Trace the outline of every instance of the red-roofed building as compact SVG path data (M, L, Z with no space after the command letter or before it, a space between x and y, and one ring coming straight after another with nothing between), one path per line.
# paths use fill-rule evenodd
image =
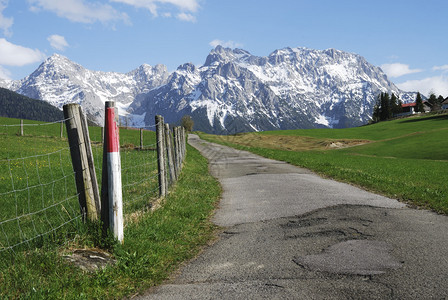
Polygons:
M402 113L398 114L398 116L400 116L416 114L415 109L417 105L416 102L412 102L414 103L410 103L402 104ZM431 110L430 104L426 101L423 102L424 112L427 113L425 112L430 112Z

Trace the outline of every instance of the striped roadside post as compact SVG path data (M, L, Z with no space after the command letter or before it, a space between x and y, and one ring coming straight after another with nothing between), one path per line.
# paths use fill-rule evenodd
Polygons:
M119 116L115 114L115 103L111 101L106 102L105 123L105 133L103 165L103 176L102 197L102 201L107 207L107 208L103 206L102 217L104 226L108 226L118 240L122 243L124 238L123 229L123 216L122 193L121 166L118 124L116 118ZM108 167L104 167L104 162L105 164Z

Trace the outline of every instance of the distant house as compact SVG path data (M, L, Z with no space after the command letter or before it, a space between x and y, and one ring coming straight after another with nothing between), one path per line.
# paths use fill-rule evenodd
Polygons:
M396 116L404 116L409 115L416 114L415 109L417 105L416 102L412 102L414 103L410 103L402 104L402 113L401 113ZM425 113L431 111L431 107L429 102L425 101L423 103L424 111Z
M448 96L444 101L443 103L442 101L442 108L443 110L448 109Z

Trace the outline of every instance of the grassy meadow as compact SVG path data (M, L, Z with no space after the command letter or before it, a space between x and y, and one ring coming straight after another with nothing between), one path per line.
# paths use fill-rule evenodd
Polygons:
M161 282L183 261L192 257L211 239L216 228L208 221L220 194L220 185L208 173L208 163L194 148L188 147L188 153L180 179L171 189L161 208L153 212L148 209L158 198L157 175L157 162L155 148L155 132L144 130L144 150L136 149L140 144L140 134L138 130L120 129L123 193L125 224L125 242L121 246L111 239L100 239L99 224L85 224L81 221L74 177L67 140L60 137L60 124L25 126L23 137L18 135L20 127L10 127L0 126L0 199L2 206L0 213L0 299L7 299L113 299L129 296ZM72 253L74 249L100 249L112 254L117 263L100 271L88 273L63 260L63 255ZM102 154L101 131L100 127L89 127L98 182L101 183ZM19 124L17 119L0 118L0 125ZM25 121L26 125L39 122Z
M270 158L285 161L292 164L310 169L322 175L363 187L365 189L389 196L410 204L434 210L441 213L448 214L448 114L417 116L355 128L341 129L319 129L274 131L240 134L229 136L219 136L200 134L202 138L252 152Z

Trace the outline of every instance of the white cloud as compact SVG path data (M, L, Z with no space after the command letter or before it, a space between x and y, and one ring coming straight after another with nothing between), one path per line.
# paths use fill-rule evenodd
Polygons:
M149 10L153 16L158 16L158 10L160 6L168 4L172 5L182 11L176 18L186 21L193 21L192 18L196 19L190 14L184 13L187 12L193 13L198 10L199 6L199 0L110 0L113 2L128 4L137 8L143 8Z
M230 40L228 41L224 41L217 39L215 39L209 43L210 46L215 47L219 45L224 46L222 47L233 48L241 48L243 45L239 43Z
M36 49L32 49L10 43L5 38L0 38L0 65L15 66L22 66L33 63L41 61L46 57L42 52Z
M190 14L184 13L180 13L176 15L177 19L182 20L180 21L194 22L192 23L196 22L196 17Z
M409 65L398 63L394 63L390 64L385 64L381 65L381 69L390 77L402 77L400 76L416 73L422 72L424 70L418 69L411 69L410 70Z
M8 0L0 0L0 30L3 30L3 34L7 36L9 36L11 35L10 28L12 27L13 23L13 18L9 18L4 16L3 14L3 10L7 7L8 3Z
M448 76L441 75L441 76L430 77L419 80L412 80L397 84L396 85L401 89L405 91L418 91L424 95L429 95L432 91L437 95L442 95L447 98L448 94Z
M55 34L48 37L47 39L50 43L51 47L55 49L60 51L64 51L69 45L65 39L65 37L58 35Z
M6 69L1 66L0 67L0 79L4 79L11 80L11 73L10 71Z
M128 23L128 15L115 10L112 6L98 2L87 2L84 0L27 0L32 5L30 9L34 11L45 10L56 13L59 17L66 18L70 21L84 23L93 23L97 21L103 22L103 23L116 20L122 20Z
M435 66L431 69L434 71L442 70L443 71L447 71L448 69L448 65L444 65L442 66Z

